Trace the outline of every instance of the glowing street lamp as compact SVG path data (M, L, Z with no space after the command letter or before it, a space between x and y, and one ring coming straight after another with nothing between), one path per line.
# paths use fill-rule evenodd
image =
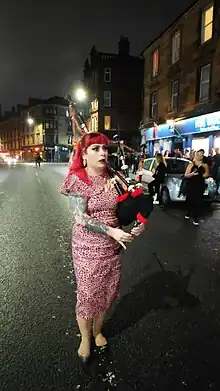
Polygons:
M77 89L75 93L75 97L77 101L81 101L81 102L86 100L87 95L85 90L82 88L78 88L80 89Z
M35 123L34 122L33 118L29 117L28 116L27 121L28 125L31 126Z

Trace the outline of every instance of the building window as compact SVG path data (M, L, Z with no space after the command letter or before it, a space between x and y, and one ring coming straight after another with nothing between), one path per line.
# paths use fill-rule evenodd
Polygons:
M111 68L105 68L104 71L104 81L107 82L111 82Z
M104 116L104 129L106 130L110 130L111 128L111 116Z
M151 107L150 114L151 118L155 118L157 114L157 92L153 92L151 95Z
M158 49L154 51L153 56L153 76L154 78L157 74L158 76L159 66L159 49Z
M171 109L173 110L177 110L178 108L179 89L179 81L177 80L173 82L171 86Z
M111 95L111 91L104 91L104 107L111 107L111 97L112 99Z
M201 35L201 42L202 44L211 39L212 38L213 30L213 9L214 9L213 5L209 5L203 12L202 14L202 18Z
M180 31L177 31L173 37L172 42L172 64L177 63L175 62L179 61L180 55Z
M199 100L201 101L209 99L210 78L210 68L211 70L210 64L207 65L201 68L200 73L200 85L199 96Z

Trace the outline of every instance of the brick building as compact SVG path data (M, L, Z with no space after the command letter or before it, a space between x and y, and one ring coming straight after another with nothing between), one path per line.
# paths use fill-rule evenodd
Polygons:
M120 131L122 139L136 141L140 136L138 130L141 119L142 111L143 83L143 67L144 63L142 58L136 57L130 55L130 44L128 38L121 37L118 46L118 53L116 54L98 52L94 46L90 54L90 60L85 61L84 74L84 86L88 89L90 102L91 102L90 113L89 129L93 131L100 131L106 133L110 137L117 132Z
M141 127L142 145L146 145L149 152L153 154L158 150L170 150L176 147L198 149L203 147L208 155L214 147L220 147L220 1L198 0L176 20L142 52L145 61L144 78L144 107Z
M46 100L31 98L29 100L28 105L18 105L12 108L11 112L7 112L2 115L0 122L0 141L1 149L11 154L20 156L20 159L29 161L33 160L38 151L46 161L67 161L69 156L70 150L72 150L72 127L67 117L68 102L64 99L59 97L52 97Z

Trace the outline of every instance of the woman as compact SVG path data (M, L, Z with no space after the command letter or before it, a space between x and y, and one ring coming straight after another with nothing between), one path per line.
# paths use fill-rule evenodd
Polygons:
M194 160L188 165L185 174L185 178L187 179L186 192L186 200L188 209L188 213L186 214L185 219L193 218L193 224L197 226L199 225L199 216L202 206L203 199L203 195L205 188L205 178L209 178L209 169L207 164L203 162L203 152L199 151L195 153Z
M141 183L142 181L143 171L145 156L143 153L140 156L139 162L138 164L138 168L136 174L136 181Z
M132 229L130 234L120 229L116 214L117 193L108 174L107 165L109 140L102 134L98 132L85 134L77 145L75 155L69 172L61 187L61 193L71 196L75 221L72 238L72 253L77 285L77 295L76 316L81 335L81 343L79 347L78 354L82 361L86 362L90 355L92 328L96 346L102 347L107 345L107 339L101 334L106 311L114 300L118 298L121 267L121 261L120 250L121 246L126 248L126 244L130 242L144 230L144 224Z
M157 165L153 175L154 180L150 183L148 185L149 192L152 197L153 197L155 194L157 198L154 202L155 204L159 204L161 200L160 193L160 187L162 183L164 183L166 172L166 162L162 154L161 153L157 153L155 156Z

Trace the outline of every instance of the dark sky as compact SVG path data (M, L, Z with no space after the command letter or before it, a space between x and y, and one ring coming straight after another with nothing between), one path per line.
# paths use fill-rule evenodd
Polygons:
M117 45L120 35L128 36L131 42L131 49L133 54L139 54L146 44L151 40L186 8L194 2L194 0L144 0L84 0L78 1L70 0L3 0L0 10L0 101L5 109L14 104L21 103L26 103L29 96L42 97L48 97L54 95L65 95L70 89L74 81L82 77L83 65L94 43L98 50L112 52L117 51Z

